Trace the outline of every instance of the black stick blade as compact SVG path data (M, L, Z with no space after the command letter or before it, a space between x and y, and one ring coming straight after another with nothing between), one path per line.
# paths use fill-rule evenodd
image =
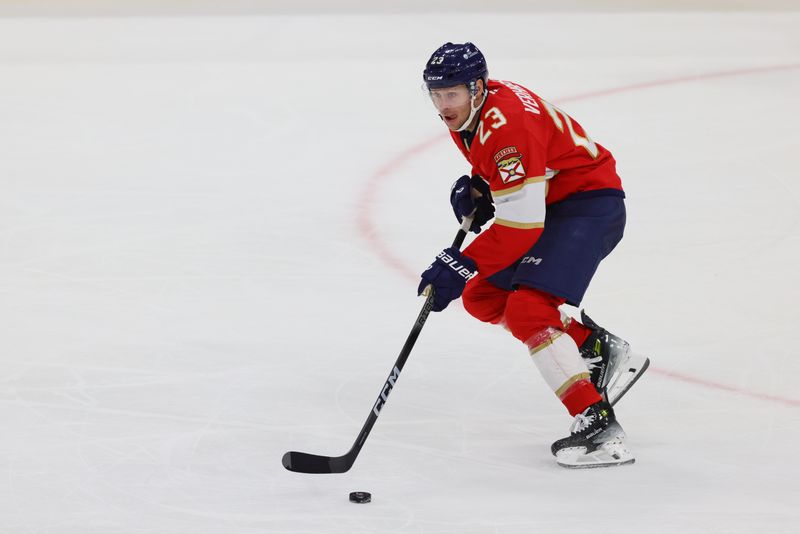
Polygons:
M282 463L287 470L300 473L319 474L343 473L349 470L353 463L354 458L350 459L347 455L339 457L333 457L323 456L293 451L283 454Z

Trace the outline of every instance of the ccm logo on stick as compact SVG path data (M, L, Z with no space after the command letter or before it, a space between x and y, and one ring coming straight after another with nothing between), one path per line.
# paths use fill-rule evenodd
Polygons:
M397 379L399 378L400 371L396 365L383 387L382 391L373 408L374 415L378 416L383 405L387 400L389 394L393 388Z

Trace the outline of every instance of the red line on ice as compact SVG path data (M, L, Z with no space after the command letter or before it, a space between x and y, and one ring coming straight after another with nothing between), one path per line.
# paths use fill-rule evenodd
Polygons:
M442 141L449 139L448 134L438 134L403 150L370 174L364 184L357 205L356 223L360 236L366 240L370 247L388 267L395 270L402 276L417 283L421 268L413 269L397 256L382 238L374 219L373 207L382 190L383 185L389 181L406 162L422 154ZM554 100L558 103L584 100L598 97L678 84L688 83L720 78L752 75L800 68L800 63L738 69L683 76L604 89L564 97ZM775 402L793 407L800 407L800 400L762 393L698 378L681 373L651 367L650 371L660 376L713 390L730 392L760 400Z
M741 388L694 377L689 375L673 371L663 369L651 368L649 371L664 377L717 390L730 392L747 396L752 398L779 403L794 407L800 407L800 400L787 398L779 396L755 392Z
M425 152L443 138L441 134L410 147L400 152L373 172L363 187L357 203L356 223L360 234L368 243L373 251L386 265L395 270L404 277L414 280L418 279L418 271L410 267L401 259L396 256L392 250L381 237L374 219L373 208L383 185L407 161Z

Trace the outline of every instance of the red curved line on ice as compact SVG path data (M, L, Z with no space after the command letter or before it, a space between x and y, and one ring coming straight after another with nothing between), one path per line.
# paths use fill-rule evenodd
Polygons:
M711 389L730 392L747 396L756 399L775 402L787 405L793 407L800 407L800 400L792 399L779 396L755 392L733 386L698 378L685 374L668 370L655 368L651 368L650 371L664 377L680 381L705 387Z
M382 238L374 221L372 208L380 194L383 186L406 162L422 154L440 142L450 138L446 133L434 136L403 150L370 174L363 187L357 203L356 225L359 233L367 242L374 253L390 268L396 271L402 276L414 282L418 280L420 269L413 269L397 256ZM693 75L689 75L598 90L554 99L559 103L575 101L671 85L695 82L719 78L742 76L800 68L800 63L729 70ZM719 391L724 391L738 394L761 400L779 403L792 407L800 407L800 400L793 399L751 391L746 389L710 381L667 370L651 367L649 371L663 377Z
M393 250L381 237L377 226L373 221L373 208L384 183L407 161L425 152L441 140L449 137L440 134L403 150L370 174L357 203L356 223L361 237L365 239L374 253L389 267L410 280L416 280L420 272L411 268L400 258L394 254Z

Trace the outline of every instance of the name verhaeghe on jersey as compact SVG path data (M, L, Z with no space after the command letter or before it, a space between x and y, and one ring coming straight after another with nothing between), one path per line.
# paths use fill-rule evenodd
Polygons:
M498 151L493 158L498 168L503 183L507 183L525 177L525 170L522 161L522 155L515 146L508 146Z

